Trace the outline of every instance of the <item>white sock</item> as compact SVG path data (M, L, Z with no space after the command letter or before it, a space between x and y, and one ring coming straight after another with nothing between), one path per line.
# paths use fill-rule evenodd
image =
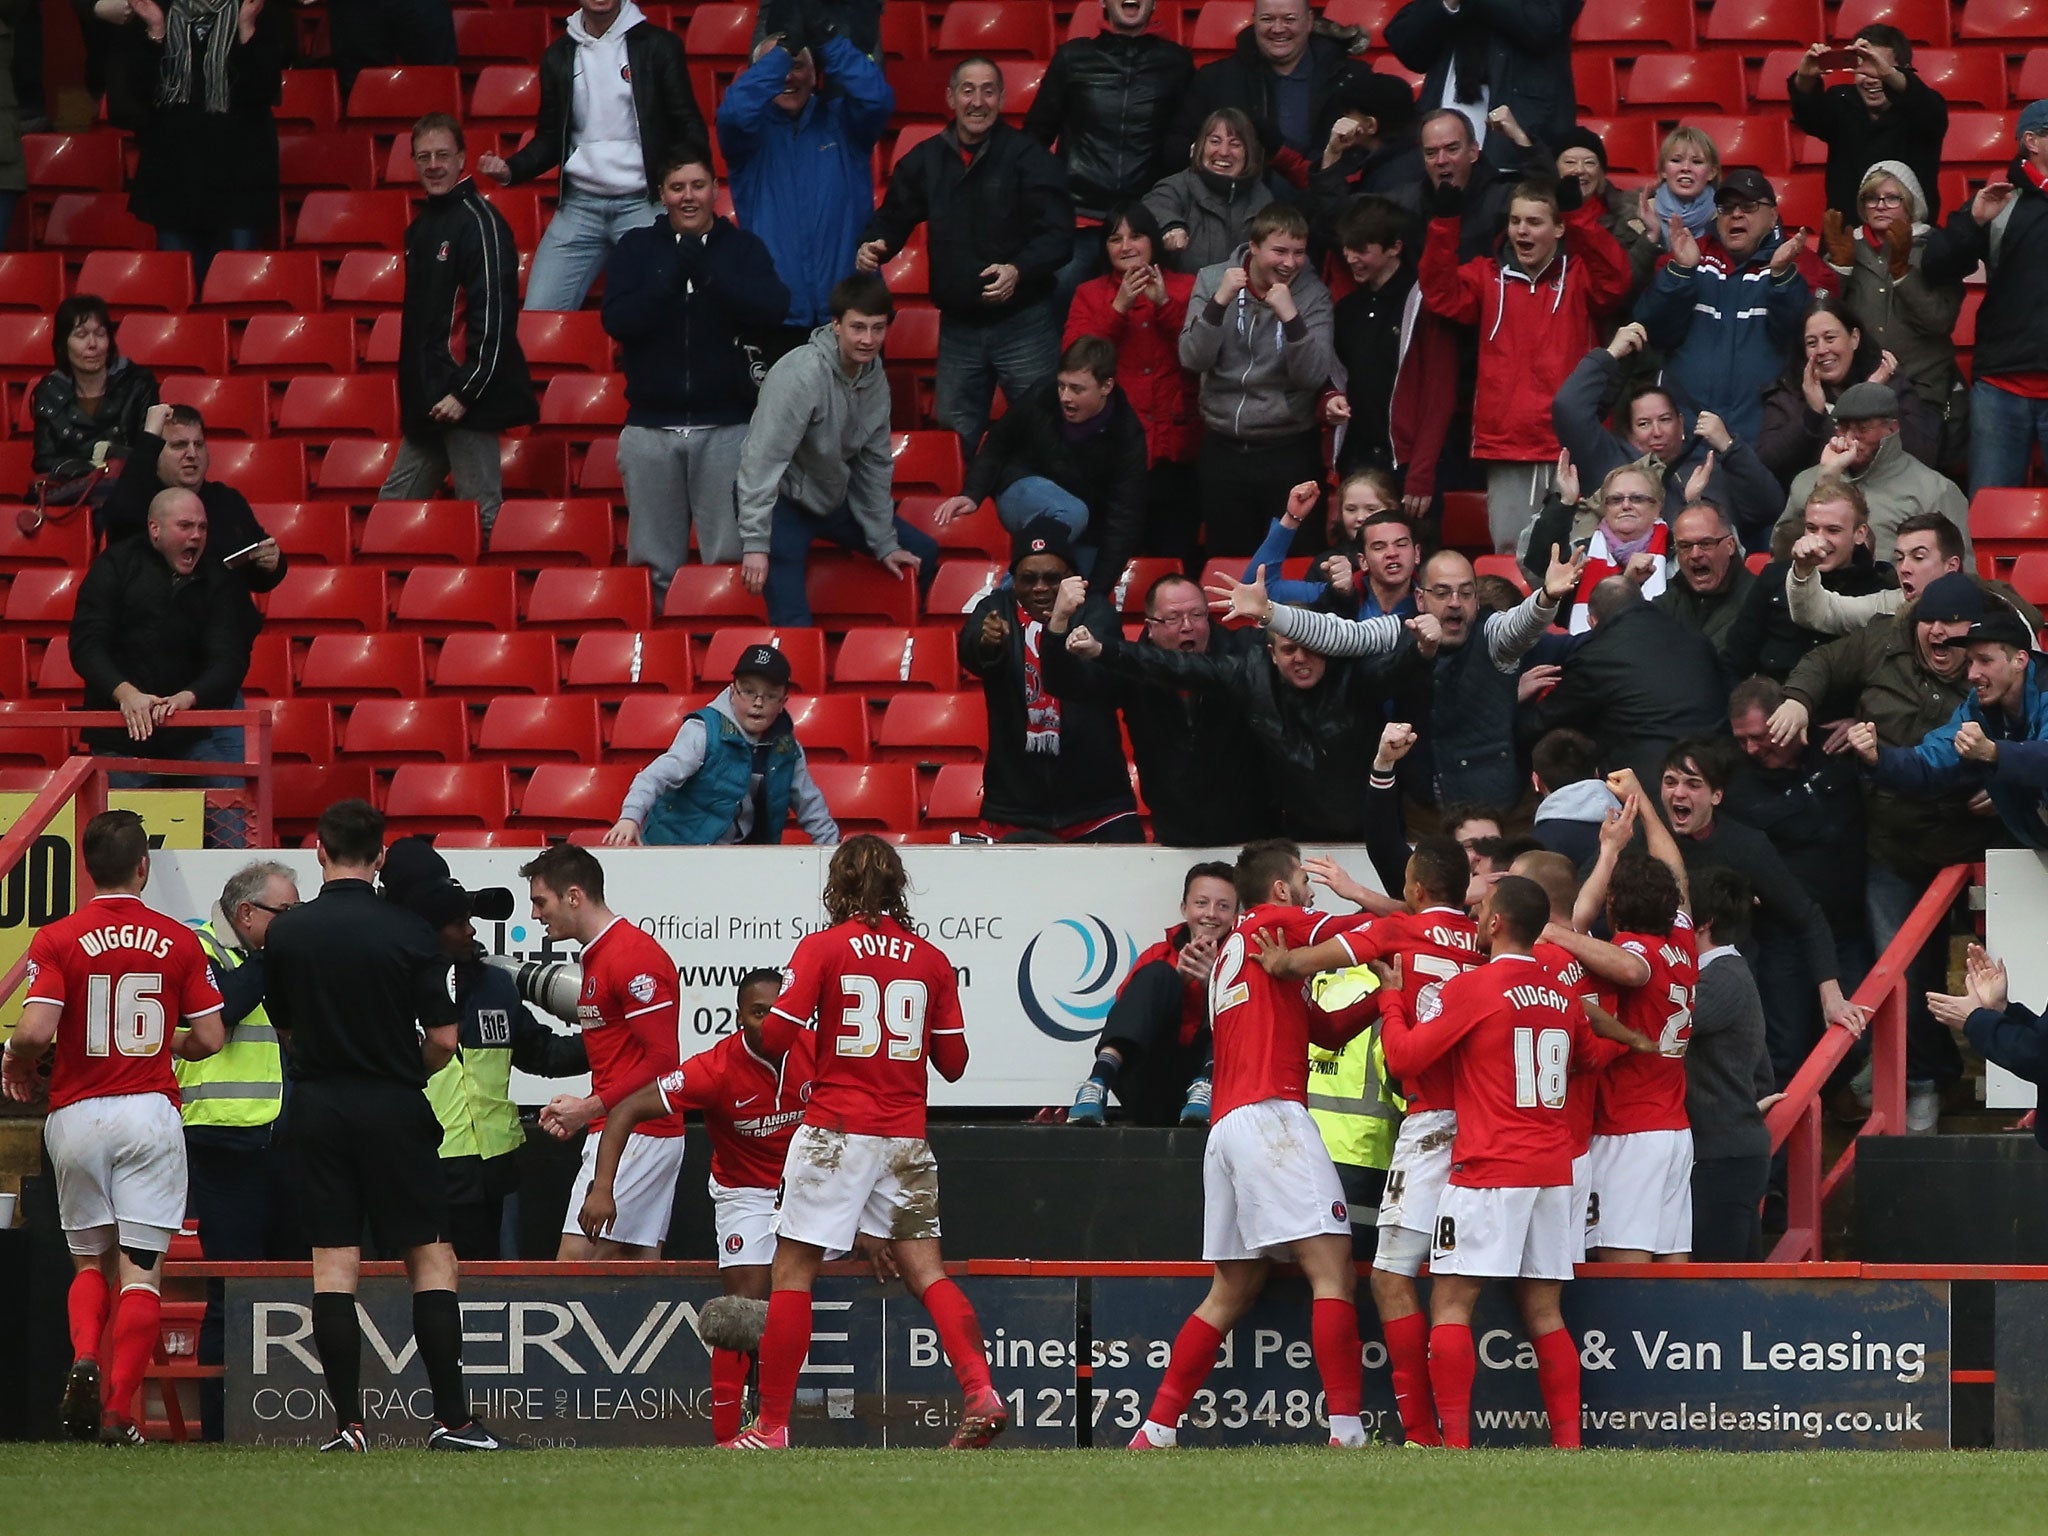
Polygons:
M1163 1425L1148 1419L1141 1425L1139 1433L1152 1447L1163 1448L1177 1446L1177 1430L1175 1426Z
M1333 1444L1348 1448L1362 1447L1366 1442L1362 1419L1359 1415L1333 1415L1329 1419L1330 1440Z

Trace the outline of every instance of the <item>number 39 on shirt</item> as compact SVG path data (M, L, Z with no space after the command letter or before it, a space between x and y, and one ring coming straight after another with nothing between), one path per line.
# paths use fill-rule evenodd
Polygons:
M898 1061L916 1061L923 1056L928 989L922 980L894 979L883 988L871 977L857 974L842 976L842 1032L836 1041L835 1052L842 1057L865 1059L875 1056L887 1036L887 1058Z

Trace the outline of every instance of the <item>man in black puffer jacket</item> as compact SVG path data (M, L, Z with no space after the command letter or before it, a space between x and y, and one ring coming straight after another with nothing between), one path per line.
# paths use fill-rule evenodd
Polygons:
M1338 40L1317 34L1309 0L1261 0L1252 24L1238 34L1232 55L1200 68L1184 96L1169 139L1176 159L1190 153L1200 127L1211 112L1228 106L1244 111L1258 129L1272 169L1285 179L1301 186L1327 145L1339 110L1339 93L1358 90L1367 68L1352 59Z
M487 536L502 500L498 433L537 420L537 405L516 329L518 255L508 225L464 173L464 139L460 125L444 113L422 117L410 132L414 158L427 199L405 234L405 282L398 366L403 443L379 497L388 500L431 499L451 475L457 498L476 501Z

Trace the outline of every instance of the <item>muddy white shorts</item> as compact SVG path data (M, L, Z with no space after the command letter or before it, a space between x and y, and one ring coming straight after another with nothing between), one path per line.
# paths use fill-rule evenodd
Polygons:
M831 1250L851 1250L858 1232L898 1242L940 1237L937 1164L924 1138L869 1136L804 1125L792 1137L773 1228L779 1237Z
M1385 1192L1380 1205L1378 1246L1373 1263L1381 1271L1415 1277L1427 1255L1440 1197L1451 1172L1451 1149L1456 1127L1456 1114L1450 1110L1431 1110L1409 1114L1401 1124L1391 1158Z

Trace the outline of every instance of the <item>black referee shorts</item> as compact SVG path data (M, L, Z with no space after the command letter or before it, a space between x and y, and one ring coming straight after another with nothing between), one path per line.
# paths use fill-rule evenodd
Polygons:
M366 1221L377 1250L392 1253L441 1241L448 1235L444 1187L438 1151L444 1134L422 1090L380 1079L352 1078L299 1082L292 1087L290 1143L296 1162L305 1236L313 1248L360 1248Z

